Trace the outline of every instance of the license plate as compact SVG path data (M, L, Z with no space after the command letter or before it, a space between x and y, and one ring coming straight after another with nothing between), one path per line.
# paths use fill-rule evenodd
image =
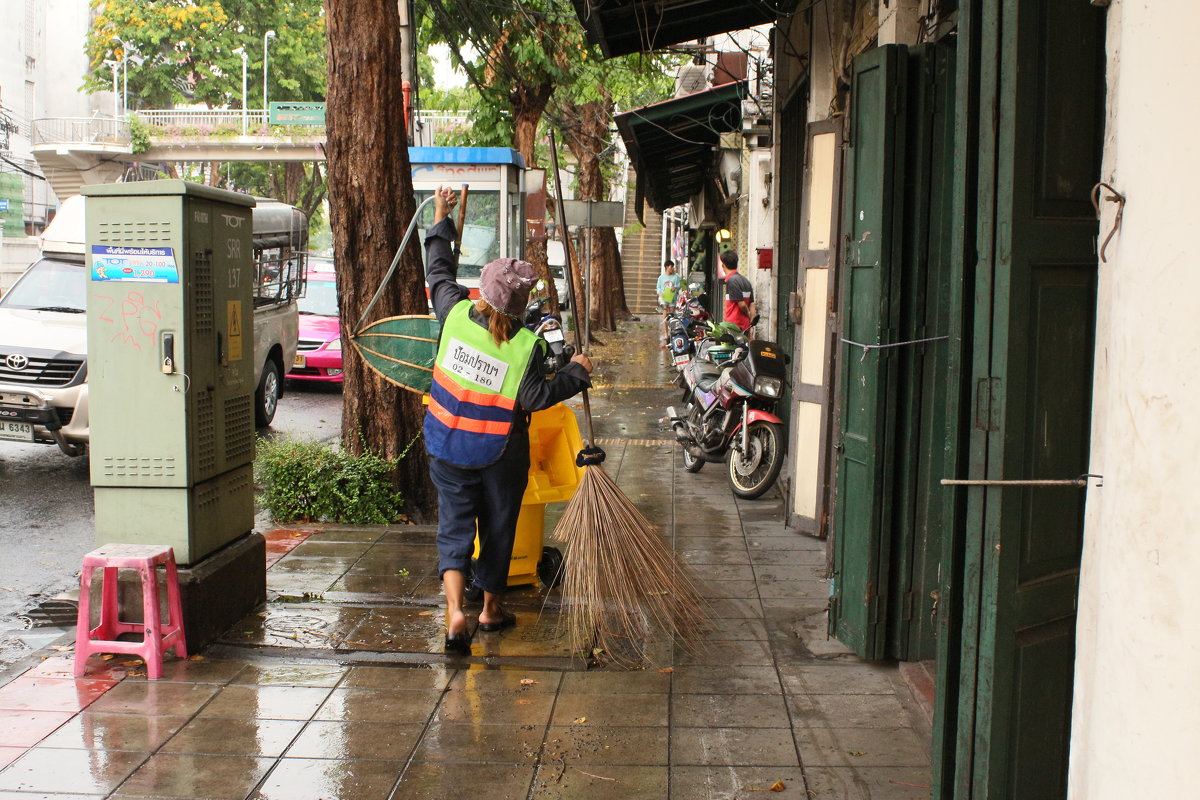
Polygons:
M674 364L678 366L679 365L683 365L689 363L691 359L690 355L685 354L681 355L674 356Z
M5 421L0 423L0 439L20 441L33 441L33 427L30 423L12 422Z
M294 368L302 368L306 366L306 356L302 354L297 354L294 359Z
M549 329L544 332L543 338L548 342L560 342L564 340L564 335L561 329Z

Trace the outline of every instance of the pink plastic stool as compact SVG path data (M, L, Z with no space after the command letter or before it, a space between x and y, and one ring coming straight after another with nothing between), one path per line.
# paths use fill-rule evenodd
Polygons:
M162 674L163 655L173 646L178 658L187 657L176 565L172 548L155 545L115 544L109 543L84 556L80 581L81 589L78 609L74 672L76 677L84 675L88 656L98 653L118 653L139 655L146 662L148 679L159 679ZM142 583L144 622L132 623L120 621L118 611L118 569L137 569ZM90 629L91 578L96 568L103 568L100 621L96 628ZM157 568L161 564L166 570L168 619L164 627L160 617ZM142 641L117 641L121 633L141 633Z

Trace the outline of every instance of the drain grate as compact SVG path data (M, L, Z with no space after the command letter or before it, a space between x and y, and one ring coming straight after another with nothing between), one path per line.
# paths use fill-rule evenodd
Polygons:
M61 599L50 599L40 604L20 615L20 619L25 623L27 629L45 627L71 627L75 625L78 606L76 601Z

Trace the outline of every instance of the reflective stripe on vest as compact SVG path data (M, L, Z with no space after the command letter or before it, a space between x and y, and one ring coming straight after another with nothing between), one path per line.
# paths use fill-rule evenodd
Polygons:
M509 341L498 348L488 331L469 317L472 301L462 300L451 309L442 330L424 426L427 450L432 455L457 466L482 467L495 462L503 453L517 410L516 397L533 349L540 342L535 335L523 328Z

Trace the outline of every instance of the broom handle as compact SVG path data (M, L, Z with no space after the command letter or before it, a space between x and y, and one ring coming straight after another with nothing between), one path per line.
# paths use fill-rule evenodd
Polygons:
M558 224L556 226L562 240L567 258L567 268L569 273L566 280L570 307L576 316L574 331L576 350L580 355L584 353L579 316L580 309L575 295L576 257L570 238L567 234L567 226L565 222L565 207L554 132L550 130L550 151L555 181ZM594 435L592 417L587 389L583 389L582 394L588 447L594 446Z
M461 187L459 202L459 212L457 224L457 235L454 247L454 252L457 259L461 254L461 245L465 223L466 208L469 185L464 183Z

